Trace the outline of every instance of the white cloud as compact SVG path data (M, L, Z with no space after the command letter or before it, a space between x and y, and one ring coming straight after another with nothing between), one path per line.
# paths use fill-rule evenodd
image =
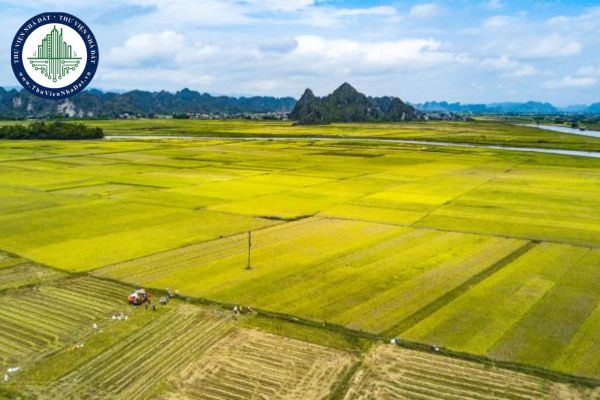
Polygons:
M393 18L396 22L401 18L395 7L389 6L375 6L377 7L357 8L344 8L322 7L310 7L305 9L298 13L297 17L294 21L287 20L279 21L282 23L288 25L292 22L313 27L326 28L332 28L343 25L346 22L351 23L360 18L367 18L384 19L389 20Z
M314 0L243 0L239 3L249 5L256 9L263 9L273 11L292 12L296 11L301 10L314 5Z
M340 25L346 18L361 17L375 17L386 18L398 16L397 10L390 5L356 8L337 7L325 4L318 6L314 0L204 0L200 1L182 0L123 0L133 2L141 6L147 7L152 6L157 9L152 13L138 18L138 24L145 26L152 26L158 29L171 27L175 24L189 29L213 27L240 26L255 26L265 28L274 25L303 25L319 27L334 27Z
M484 20L483 26L488 29L500 29L510 27L515 25L521 22L520 18L512 16L504 15L495 15L497 16L490 17Z
M600 77L600 67L595 67L590 66L586 67L583 67L579 68L576 72L577 75L582 76L596 76Z
M516 26L512 28L515 32L508 31L491 35L491 40L483 45L483 49L490 53L497 54L499 53L509 55L513 58L534 60L561 58L575 56L581 53L583 46L579 41L568 37L567 35L560 35L556 33L550 33L543 35L521 31Z
M580 53L582 49L582 45L577 41L568 38L555 33L546 36L525 38L522 40L514 40L509 47L515 56L534 59L550 58L567 57L576 55Z
M306 60L318 64L334 64L348 69L359 68L367 66L388 68L408 65L412 67L427 66L445 63L459 63L468 61L465 55L451 53L441 50L442 43L432 39L404 39L392 41L370 42L362 42L345 39L327 39L319 36L309 35L296 36L297 47L290 53L290 57Z
M169 67L174 68L179 66L183 62L188 63L192 63L211 55L216 52L216 47L212 46L200 46L196 45L188 46L185 43L184 36L174 31L167 30L159 33L141 33L128 38L122 46L110 49L108 57L108 64L112 66L131 67Z
M132 18L136 23L146 29L150 27L157 29L179 27L184 25L187 30L199 27L206 27L240 25L247 25L261 20L248 15L253 11L259 11L258 5L251 3L245 3L228 0L204 0L200 1L178 0L130 0L135 4L147 7L155 7L155 11L150 14L142 15Z
M195 89L223 85L223 81L213 75L200 73L196 71L183 70L176 73L164 73L168 72L161 68L148 67L143 69L135 68L127 68L121 67L112 69L104 69L102 74L94 78L94 85L98 87L118 89L165 90L169 90L173 91L182 89L186 87ZM122 77L127 75L127 81L125 84Z
M547 81L543 86L544 88L549 89L575 88L582 88L591 87L596 85L598 81L596 78L590 77L573 77L568 75L563 78L559 80L555 80Z
M538 71L534 66L516 61L505 55L502 56L497 58L487 58L481 61L481 66L487 69L498 71L502 71L506 76L523 77L537 75Z
M333 13L338 16L394 16L398 14L396 9L391 6L378 6L376 7L364 8L346 9L332 10Z
M492 11L498 10L503 8L504 6L503 2L500 0L490 0L485 4L485 8L486 8L489 10L494 10Z
M433 3L425 3L423 4L418 4L412 7L409 12L409 16L419 18L428 18L433 17L441 13L441 8L437 4Z
M556 28L561 28L567 30L571 30L574 28L585 31L594 30L600 27L600 7L595 7L589 9L585 12L577 16L569 17L561 15L553 17L547 20L547 25Z

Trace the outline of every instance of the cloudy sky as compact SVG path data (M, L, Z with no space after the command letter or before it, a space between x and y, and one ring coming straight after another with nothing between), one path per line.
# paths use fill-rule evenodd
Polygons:
M319 94L326 94L345 80L370 95L395 95L412 102L435 100L483 102L541 100L561 105L600 102L600 0L489 0L484 1L450 0L429 2L372 0L107 0L100 1L60 0L61 10L81 17L93 30L100 45L100 64L92 86L107 90L145 89L174 91L185 87L215 94L240 95L254 94L298 97L307 86ZM57 11L55 0L0 0L0 53L5 54L5 62L0 64L0 86L17 86L10 67L9 50L14 33L28 18L45 11Z

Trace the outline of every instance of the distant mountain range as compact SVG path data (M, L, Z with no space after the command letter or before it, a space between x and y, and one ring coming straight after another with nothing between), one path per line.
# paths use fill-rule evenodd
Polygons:
M430 101L420 104L415 104L416 109L426 112L444 112L488 114L545 114L568 113L583 113L596 114L600 113L600 103L596 103L589 106L585 105L576 105L560 108L546 102L537 102L531 101L524 103L510 102L486 104L467 104Z
M291 97L278 98L274 97L241 97L215 96L186 89L173 93L164 91L158 92L152 92L136 90L120 94L114 93L107 93L97 90L89 90L62 101L40 99L24 90L6 90L0 87L0 118L43 117L57 115L67 115L73 117L116 117L124 114L137 115L198 113L230 113L234 114L245 113L288 112L294 107L296 100Z
M377 98L369 97L359 92L348 83L344 83L329 95L324 97L316 97L310 88L306 90L290 114L290 118L301 124L318 124L334 122L356 122L379 121L410 121L423 119L423 114L410 105L395 97L381 97Z
M322 98L316 97L311 90L307 90L298 102L292 97L273 97L265 96L243 97L216 96L187 89L173 93L164 91L156 92L136 90L123 93L113 93L92 89L62 101L40 99L24 90L0 88L0 118L18 118L60 116L83 117L117 117L125 114L136 115L211 114L276 113L292 113L292 117L313 119L315 122L321 120L387 120L392 121L418 119L421 112L430 113L479 113L502 114L536 114L579 113L600 114L600 103L559 108L547 103L536 102L518 103L468 104L441 102L429 102L411 105L395 97L368 97L358 92L348 84L344 84L330 95ZM314 109L318 102L318 111ZM327 115L318 115L322 111Z

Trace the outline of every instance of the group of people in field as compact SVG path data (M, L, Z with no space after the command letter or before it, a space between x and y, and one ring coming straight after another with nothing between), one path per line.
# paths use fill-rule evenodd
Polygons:
M167 295L163 296L159 299L159 303L162 305L167 305L170 299L174 298L179 297L179 291L175 289L175 292L171 291L171 289L167 288ZM145 310L148 310L150 307L152 311L156 311L157 310L156 303L152 302L151 300L151 296L148 296L144 302Z
M237 317L242 314L253 313L254 309L250 306L242 306L234 305L233 310L233 319L237 320Z

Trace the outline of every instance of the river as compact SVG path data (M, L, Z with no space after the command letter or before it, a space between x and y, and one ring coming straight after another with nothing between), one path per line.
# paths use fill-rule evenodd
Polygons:
M562 126L537 124L527 124L522 126L524 126L536 128L545 130L578 135L591 137L600 138L600 131L586 130L582 131L577 128L571 128Z
M435 146L477 148L539 153L561 155L596 158L600 158L600 152L596 151L591 151L526 147L518 147L490 145L459 143L432 141L393 139L365 138L316 137L266 137L262 136L244 137L208 137L186 136L156 135L106 135L104 139L111 140L121 140L125 139L144 140L157 140L168 139L191 140L239 140L280 141L324 141L369 142L411 144Z

